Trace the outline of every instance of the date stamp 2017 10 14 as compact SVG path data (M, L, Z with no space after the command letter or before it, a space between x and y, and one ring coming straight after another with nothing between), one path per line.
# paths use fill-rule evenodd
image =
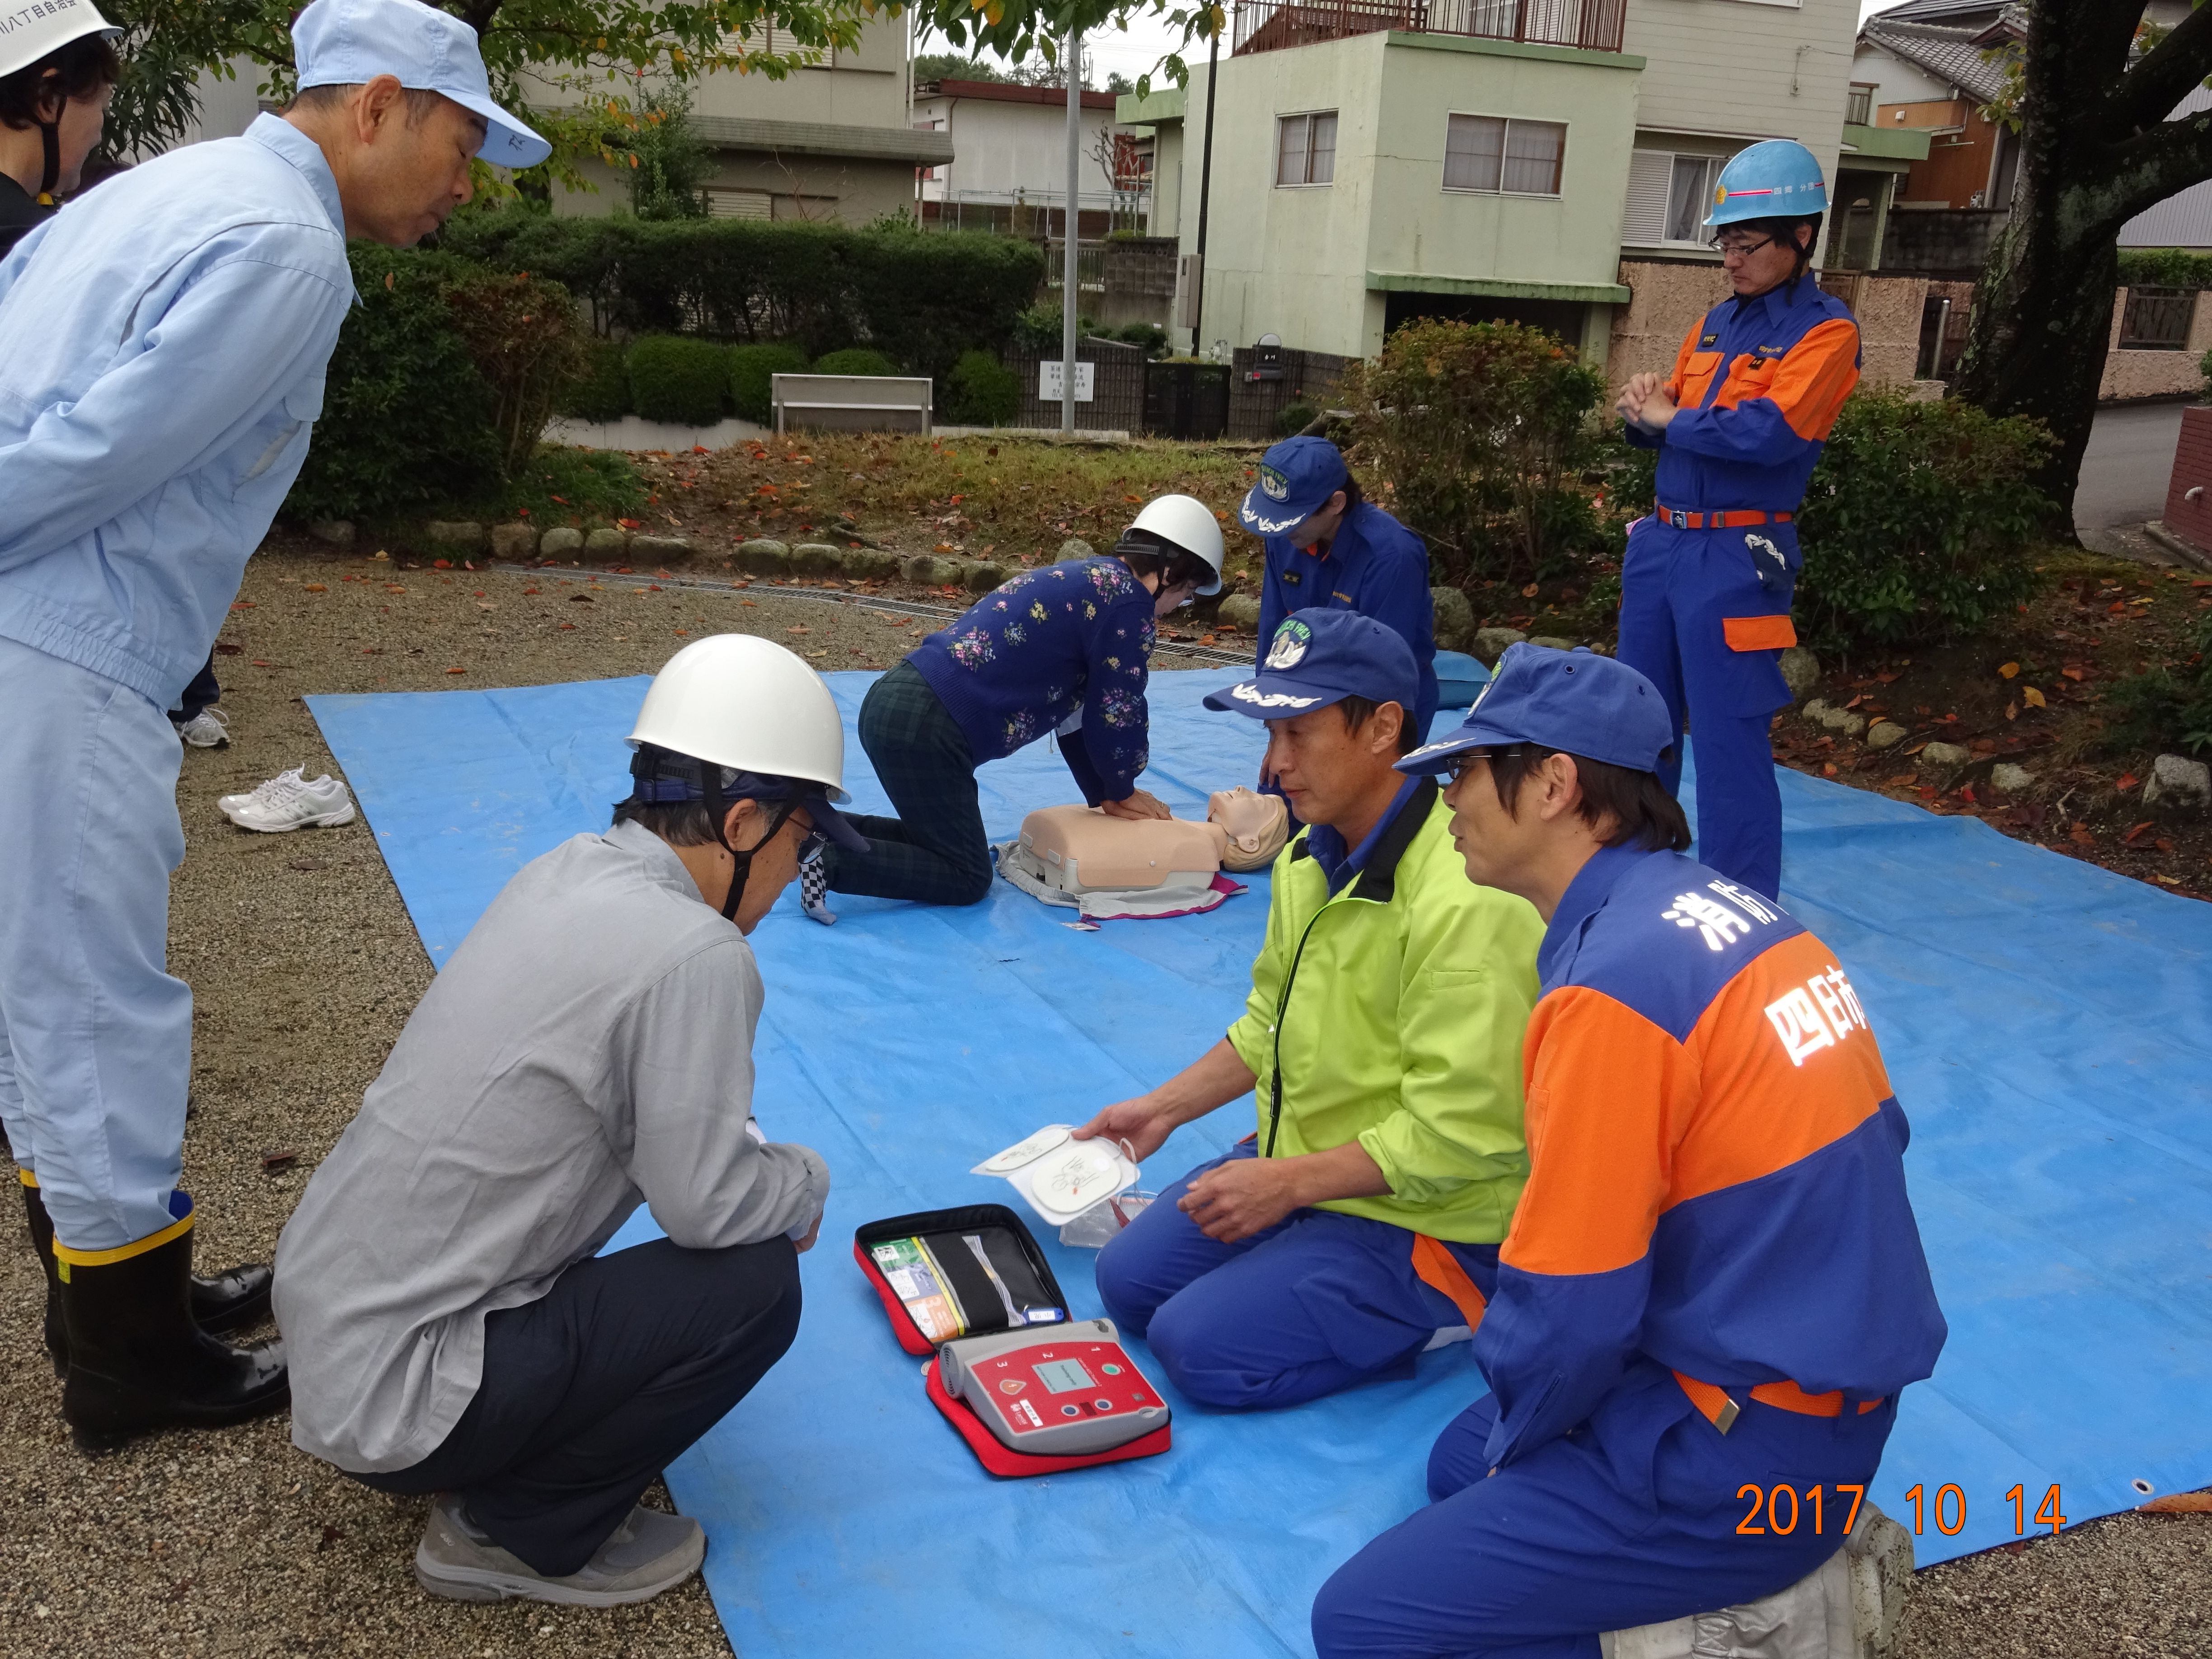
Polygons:
M1740 1487L1736 1496L1751 1505L1735 1529L1741 1536L1789 1535L1806 1525L1816 1534L1824 1534L1832 1509L1840 1511L1838 1533L1848 1535L1856 1522L1865 1492L1865 1486L1844 1483L1796 1488L1784 1483L1769 1488L1748 1483ZM1943 1483L1929 1500L1923 1484L1914 1484L1905 1495L1912 1510L1911 1530L1920 1536L1931 1519L1936 1530L1946 1536L1956 1535L1965 1528L1968 1504L1962 1487L1955 1483ZM2058 1484L2047 1488L2032 1518L2038 1526L2048 1526L2054 1534L2066 1523ZM2025 1536L2028 1525L2027 1495L2022 1484L2014 1484L2002 1499L2012 1506L2014 1536Z

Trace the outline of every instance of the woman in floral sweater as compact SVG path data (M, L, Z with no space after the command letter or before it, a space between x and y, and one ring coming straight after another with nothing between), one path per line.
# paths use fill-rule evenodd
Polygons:
M822 871L830 890L951 905L974 904L988 895L994 873L974 770L1053 732L1085 801L1117 817L1167 817L1168 809L1135 783L1147 760L1146 681L1156 617L1218 587L1223 538L1212 512L1190 496L1170 495L1150 502L1109 556L1066 561L1016 576L918 647L870 689L859 717L859 738L898 816L848 815L872 846L868 854L829 848Z

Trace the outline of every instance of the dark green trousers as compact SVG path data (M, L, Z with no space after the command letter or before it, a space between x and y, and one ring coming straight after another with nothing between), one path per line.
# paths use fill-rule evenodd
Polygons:
M833 891L947 905L976 904L988 895L994 872L981 811L971 749L958 724L917 670L903 660L877 680L864 700L858 724L860 743L898 816L848 815L872 848L867 854L833 847L828 885Z

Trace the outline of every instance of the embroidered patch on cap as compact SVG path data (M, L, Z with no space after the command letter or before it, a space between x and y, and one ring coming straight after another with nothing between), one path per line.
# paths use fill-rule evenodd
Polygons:
M1306 624L1293 618L1285 622L1278 630L1263 665L1270 670L1286 671L1297 665L1306 654L1311 640L1311 630Z
M1280 501L1286 500L1289 493L1289 482L1281 471L1272 466L1263 465L1260 470L1260 482L1262 491L1273 501Z

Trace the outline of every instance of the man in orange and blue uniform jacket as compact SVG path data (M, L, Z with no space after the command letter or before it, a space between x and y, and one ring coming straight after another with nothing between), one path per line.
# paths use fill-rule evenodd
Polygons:
M1861 368L1859 331L1848 309L1806 274L1820 216L1748 217L1772 203L1765 192L1741 192L1716 207L1711 220L1734 293L1688 331L1669 375L1637 374L1622 391L1618 405L1631 444L1658 450L1654 514L1632 526L1622 575L1619 657L1649 678L1664 696L1677 733L1692 726L1697 760L1697 849L1703 862L1760 895L1779 895L1780 807L1769 734L1772 714L1791 701L1778 663L1781 650L1797 643L1790 611L1802 562L1794 520L1812 471ZM1808 177L1797 206L1826 205L1818 162L1799 144L1770 140L1737 156L1722 178L1780 168ZM1680 781L1679 752L1660 768L1670 790Z
M1320 1659L1510 1655L1516 1659L1598 1659L1601 1634L1755 1601L1799 1581L1841 1547L1894 1420L1899 1390L1930 1373L1946 1336L1905 1188L1902 1157L1909 1134L1863 1007L1834 953L1771 902L1685 856L1688 824L1656 772L1674 732L1659 690L1616 660L1518 645L1458 732L1401 762L1406 771L1451 770L1452 831L1472 880L1527 896L1548 922L1523 1060L1531 1169L1473 1352L1492 1390L1446 1429L1429 1459L1430 1506L1365 1547L1321 1591L1312 1620ZM1778 1505L1764 1531L1742 1530L1753 1497Z

